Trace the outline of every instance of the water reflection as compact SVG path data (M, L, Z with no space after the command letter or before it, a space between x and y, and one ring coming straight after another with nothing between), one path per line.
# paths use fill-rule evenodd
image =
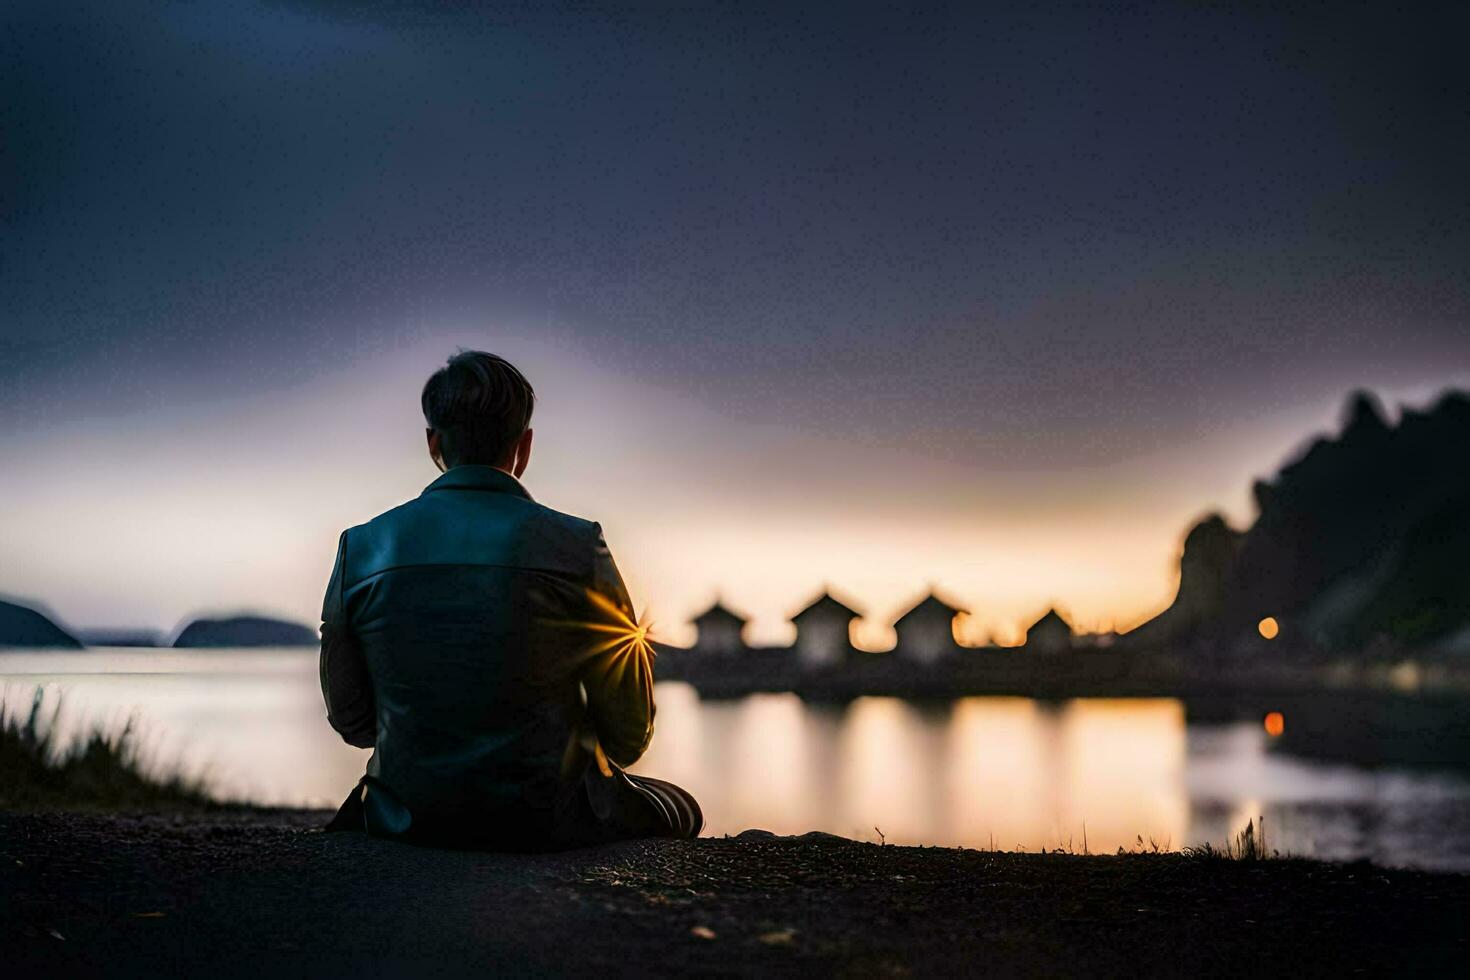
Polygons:
M949 761L944 769L946 789L944 815L946 839L973 842L975 846L1006 849L1039 847L1037 829L1048 804L1046 770L1050 759L1042 736L1046 721L1036 702L1017 698L965 698L955 703L946 728L945 750Z
M368 753L345 745L326 727L313 657L296 652L205 653L131 650L84 653L0 653L0 699L9 713L28 712L37 685L47 690L47 715L59 706L58 731L60 744L95 725L114 732L132 721L151 767L199 774L218 795L272 805L335 807L361 775Z
M931 726L923 724L915 707L894 698L862 698L852 703L839 722L837 755L839 782L837 822L830 828L845 835L874 839L880 832L892 841L906 843L933 839L936 788Z
M867 840L913 843L1035 850L1060 846L1102 854L1153 840L1162 847L1224 841L1264 814L1269 846L1296 854L1470 870L1470 786L1462 777L1391 769L1369 770L1311 762L1274 752L1259 720L1227 725L1187 725L1184 708L1176 700L1082 700L1056 704L1005 698L967 698L933 707L887 698L863 698L842 707L809 706L792 695L760 695L729 702L704 702L685 684L659 685L656 737L638 770L673 780L693 790L704 805L710 835L760 827L782 834L821 830ZM27 709L36 683L64 696L63 733L97 721L121 727L132 713L143 719L157 761L206 771L215 790L232 797L283 805L334 806L360 774L367 753L342 745L325 725L311 651L205 653L133 650L72 654L0 653L0 689L10 710Z
M812 764L812 743L805 730L803 706L794 695L759 695L734 703L731 723L718 742L726 763L707 774L712 780L725 782L730 788L728 808L722 819L739 822L767 817L771 830L780 833L801 833L813 820L815 775Z
M1186 752L1186 730L1183 706L1176 700L1080 700L1067 703L1057 723L1061 770L1054 782L1062 794L1057 813L1057 845L1080 846L1085 833L1088 849L1107 852L1138 845L1177 847L1185 840L1189 815L1183 775Z
M686 731L661 727L650 753L636 769L681 781L703 800L711 833L735 833L754 825L783 834L818 829L864 839L906 843L927 843L1034 850L1059 846L1105 852L1135 845L1138 837L1176 846L1188 837L1189 807L1183 774L1186 754L1184 709L1175 701L1076 701L1050 711L1026 699L967 698L932 709L891 698L862 697L843 709L811 708L792 695L759 695L731 704L698 705L687 690L668 686L681 715L698 706L704 725L699 751Z

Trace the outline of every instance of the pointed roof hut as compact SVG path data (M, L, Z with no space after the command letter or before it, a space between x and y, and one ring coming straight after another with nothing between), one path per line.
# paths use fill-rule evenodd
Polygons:
M924 598L897 619L893 625L898 637L895 653L906 658L925 663L931 663L960 647L954 637L954 620L959 614L969 612L941 600L932 589Z
M743 630L748 620L731 610L717 598L715 602L705 611L691 620L697 631L694 648L704 652L717 653L728 653L744 649Z
M845 659L851 648L849 630L851 622L861 616L859 612L836 599L825 588L820 596L790 618L796 627L797 635L794 649L802 665L815 667L835 664Z

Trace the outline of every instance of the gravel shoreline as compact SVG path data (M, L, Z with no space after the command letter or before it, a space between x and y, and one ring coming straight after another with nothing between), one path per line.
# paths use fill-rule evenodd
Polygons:
M298 976L455 976L477 974L815 974L819 975L1094 974L1218 975L1456 970L1470 966L1470 877L1289 860L1235 862L1162 855L1087 857L880 846L821 835L638 842L540 857L440 851L317 831L324 813L243 810L181 814L0 813L0 932L6 976Z

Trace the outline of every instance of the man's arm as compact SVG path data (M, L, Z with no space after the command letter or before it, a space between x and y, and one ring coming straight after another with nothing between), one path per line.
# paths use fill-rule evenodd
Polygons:
M626 637L614 632L595 632L593 649L582 669L581 678L587 697L588 714L604 753L613 762L624 767L632 765L645 751L652 737L655 711L653 692L653 651L638 633L632 600L598 526L590 598L594 624L626 630Z
M324 601L321 632L320 681L330 724L348 744L362 748L372 748L376 740L376 707L371 680L362 651L346 620L342 578L346 551L346 531L340 537L335 564Z

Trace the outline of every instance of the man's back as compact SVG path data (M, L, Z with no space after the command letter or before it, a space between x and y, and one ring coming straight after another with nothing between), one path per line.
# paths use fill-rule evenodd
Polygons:
M321 680L329 721L349 744L375 748L364 778L344 803L328 829L364 831L428 843L515 848L573 845L637 836L696 836L703 824L695 798L675 785L622 771L641 756L651 738L654 710L651 648L635 621L632 604L597 525L535 504L519 481L532 456L534 391L525 376L504 358L482 351L459 351L428 379L421 396L427 454L443 474L416 499L342 534L323 609Z
M597 525L534 503L516 478L492 466L464 465L450 469L419 497L343 534L323 613L323 683L332 722L348 741L376 748L367 774L418 828L464 838L466 818L505 837L542 834L596 750L586 751L593 735L608 757L628 765L643 751L652 730L651 662L639 651L621 651L636 663L609 664L593 623L598 611L592 592L631 623L631 604Z

